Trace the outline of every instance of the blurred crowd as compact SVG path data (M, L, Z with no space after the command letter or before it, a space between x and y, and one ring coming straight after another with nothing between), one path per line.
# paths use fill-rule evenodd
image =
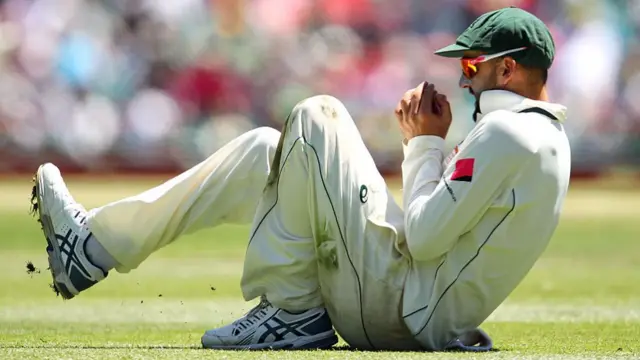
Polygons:
M458 61L434 57L433 51L451 42L479 13L514 4L537 15L549 26L556 41L556 61L550 72L549 89L552 99L569 107L568 131L572 138L575 171L587 171L622 165L640 165L640 9L640 0L190 0L0 0L0 172L31 170L41 161L54 161L70 169L86 171L173 171L191 167L239 134L261 125L279 128L294 104L306 97L320 93L335 95L347 105L381 171L399 172L402 153L393 109L404 91L427 79L451 100L455 117L447 144L454 147L472 127L473 97L457 88L460 71Z

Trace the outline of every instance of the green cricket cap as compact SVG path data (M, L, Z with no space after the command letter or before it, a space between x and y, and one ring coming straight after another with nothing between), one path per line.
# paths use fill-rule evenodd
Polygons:
M518 62L526 66L547 69L551 67L555 53L555 44L547 26L538 18L525 10L515 7L508 7L486 13L480 16L457 38L455 43L436 51L435 54L445 57L461 58L465 51L474 50L481 51L487 55L527 46L527 49L509 54Z

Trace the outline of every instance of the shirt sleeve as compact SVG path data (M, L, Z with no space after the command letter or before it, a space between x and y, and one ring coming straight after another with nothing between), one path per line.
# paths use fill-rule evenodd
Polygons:
M472 130L458 153L444 170L442 163L442 143L430 137L418 137L411 139L405 148L405 159L402 164L405 214L405 233L408 247L413 258L419 261L426 261L438 258L450 250L462 234L470 230L473 220L477 221L506 186L512 174L530 158L532 153L510 130L503 122L494 121L489 114Z

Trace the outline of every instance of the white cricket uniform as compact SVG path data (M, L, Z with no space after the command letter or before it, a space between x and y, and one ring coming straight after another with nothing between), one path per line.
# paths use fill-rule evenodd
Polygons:
M426 136L412 139L406 148L403 169L406 211L396 204L345 107L332 96L316 96L295 106L282 133L268 128L255 129L235 139L197 166L153 189L90 211L89 224L96 238L119 263L118 272L130 272L155 251L175 241L181 235L225 223L252 223L241 286L246 301L264 294L275 305L292 311L325 305L339 334L354 347L374 349L441 349L452 340L479 325L515 287L545 247L555 227L568 182L569 148L560 123L535 113L517 114L510 110L534 106L543 108L564 120L564 109L557 105L529 101L511 93L489 92L482 95L481 107L486 113L445 169L443 164L442 139Z
M477 124L459 147L458 151L444 169L442 163L442 139L428 136L412 139L406 148L403 166L406 241L413 260L405 287L403 302L403 316L413 335L428 349L440 349L453 338L477 327L496 309L521 281L545 249L557 226L569 183L571 160L570 145L561 123L566 119L564 106L527 99L508 91L494 90L481 93ZM534 112L530 109L541 109L557 119Z

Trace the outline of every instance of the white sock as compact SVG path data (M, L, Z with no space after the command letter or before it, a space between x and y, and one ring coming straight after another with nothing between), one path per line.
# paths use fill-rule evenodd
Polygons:
M117 261L109 254L103 246L99 243L92 233L87 241L85 250L87 258L95 265L103 269L103 271L107 272L114 268L118 265Z

